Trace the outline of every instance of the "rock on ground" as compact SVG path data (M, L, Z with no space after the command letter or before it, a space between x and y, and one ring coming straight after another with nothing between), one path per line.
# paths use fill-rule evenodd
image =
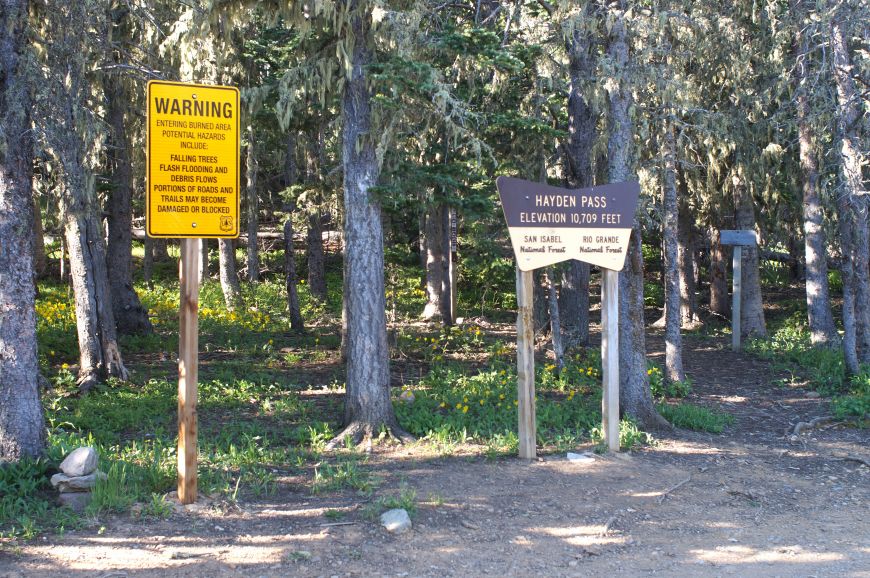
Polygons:
M402 509L392 509L382 514L380 520L383 527L389 532L395 534L402 534L410 530L412 526L410 518L406 510Z
M98 462L98 455L96 451L93 447L88 446L78 448L69 454L60 465L60 469L66 476L73 477L87 476L96 470Z

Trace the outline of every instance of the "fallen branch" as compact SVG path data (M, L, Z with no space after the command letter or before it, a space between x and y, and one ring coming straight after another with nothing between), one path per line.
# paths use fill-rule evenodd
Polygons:
M691 475L688 478L680 482L674 486L668 489L659 496L658 503L661 505L667 497L667 496L675 491L692 480Z
M357 523L354 521L345 521L347 522L342 522L324 523L320 524L320 527L331 527L342 526L353 525Z
M795 425L791 433L791 435L797 436L804 431L818 427L820 425L837 421L835 417L830 415L826 416L822 416L815 418L808 422L800 422Z

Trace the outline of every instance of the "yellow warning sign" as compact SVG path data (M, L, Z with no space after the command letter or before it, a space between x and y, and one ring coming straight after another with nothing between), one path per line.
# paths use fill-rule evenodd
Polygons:
M146 226L147 234L152 237L209 238L236 238L239 233L239 94L238 88L225 86L210 86L164 81L149 81L147 88L148 104Z

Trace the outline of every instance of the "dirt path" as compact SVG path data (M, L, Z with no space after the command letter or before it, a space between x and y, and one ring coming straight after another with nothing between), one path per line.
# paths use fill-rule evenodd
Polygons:
M560 454L527 464L515 459L491 460L475 457L436 457L414 448L373 456L373 468L383 480L378 494L395 493L402 484L417 491L418 508L411 533L394 538L364 515L365 500L352 493L316 496L286 488L271 498L229 509L199 505L160 522L140 523L126 516L108 521L103 532L96 528L38 540L13 553L0 552L0 578L24 576L434 576L582 576L655 574L677 576L870 576L870 468L841 456L870 458L870 431L833 426L814 429L795 437L783 433L794 424L826 413L826 403L807 396L807 390L770 385L776 378L763 361L728 351L723 339L687 338L686 368L693 380L692 402L721 407L736 415L736 424L720 436L681 431L631 455L599 457L591 464L570 463ZM323 515L329 509L347 512L338 522ZM658 345L654 337L649 344L653 355Z

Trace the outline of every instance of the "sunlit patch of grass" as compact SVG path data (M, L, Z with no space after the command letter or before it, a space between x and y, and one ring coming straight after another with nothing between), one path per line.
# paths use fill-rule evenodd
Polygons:
M712 433L722 433L727 426L734 423L734 417L730 414L700 406L684 403L677 404L659 404L657 408L660 414L673 425L681 428Z

